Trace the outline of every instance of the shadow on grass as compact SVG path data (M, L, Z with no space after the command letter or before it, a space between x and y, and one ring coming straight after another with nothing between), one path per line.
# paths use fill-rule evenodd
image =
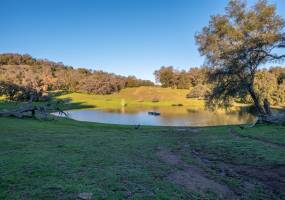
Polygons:
M89 109L96 108L96 106L94 105L87 105L83 103L85 102L72 102L72 99L70 98L66 98L64 99L53 99L52 98L51 103L55 103L59 104L61 109L64 110L82 109Z
M271 109L274 111L281 112L285 112L285 106L281 106L281 107Z
M20 106L22 104L18 102L13 102L4 100L0 100L0 111L3 110L15 109L16 108Z
M73 92L65 91L51 91L53 92L48 92L49 96L49 97L54 98L68 94L71 94Z
M72 93L73 92L65 91L56 91L54 92L50 92L49 95L49 102L54 103L55 103L59 104L61 109L64 110L81 109L89 109L96 108L96 105L88 105L83 102L72 102L72 99L70 98L58 99L58 97L68 94Z
M83 103L85 102L72 102L72 99L70 98L61 99L57 99L58 96L61 96L57 94L58 95L50 95L48 99L44 101L41 101L33 102L33 105L41 105L55 108L59 108L60 110L64 110L83 109L89 109L96 108L96 106L92 105L87 105ZM6 111L8 110L19 109L19 108L28 106L30 104L27 102L22 102L10 101L3 99L1 100L0 101L0 111Z

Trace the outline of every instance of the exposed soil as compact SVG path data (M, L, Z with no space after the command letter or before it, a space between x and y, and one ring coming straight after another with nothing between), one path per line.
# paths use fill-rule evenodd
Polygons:
M171 173L168 177L169 180L174 182L175 183L183 186L187 188L188 189L199 192L208 192L210 191L215 193L222 198L223 197L228 197L226 198L232 197L234 196L233 192L225 185L219 183L212 179L208 178L206 174L198 168L193 166L188 166L188 167L182 170L174 171L176 172Z
M210 192L216 193L220 198L235 199L239 199L227 186L223 184L218 182L212 178L205 172L197 167L196 166L187 164L182 161L179 155L165 149L159 149L157 152L157 156L164 162L170 165L179 167L179 169L174 168L174 171L167 176L167 179L176 184L181 185L190 190L201 193Z
M262 166L262 167L259 166L241 165L230 163L223 162L222 160L211 160L212 155L206 155L200 152L193 151L192 154L193 158L197 161L198 164L206 166L214 170L219 174L223 176L236 177L243 180L243 182L245 189L251 189L250 187L256 184L263 186L267 188L274 193L281 195L285 195L285 166L281 165Z
M237 173L242 175L245 177L251 177L255 179L271 190L273 192L279 194L285 195L285 166L273 166L263 167L243 166L232 166L232 170L233 168Z
M175 165L182 164L182 161L179 155L177 155L165 149L159 149L156 153L160 160L161 160L166 163L170 165Z
M215 158L215 156L205 154L202 152L192 151L191 154L195 164L190 165L182 161L179 152L173 152L169 150L161 148L157 150L156 154L160 160L173 167L173 171L166 178L175 184L183 186L188 189L197 192L203 193L211 191L217 194L220 198L233 199L239 199L239 196L243 196L243 192L247 192L254 189L258 185L268 189L267 190L280 196L285 196L285 166L281 165L261 166L240 165L232 163L227 163L222 160ZM219 176L235 177L241 181L241 188L231 188L211 177L212 173L208 173L212 171ZM203 169L207 169L207 172Z

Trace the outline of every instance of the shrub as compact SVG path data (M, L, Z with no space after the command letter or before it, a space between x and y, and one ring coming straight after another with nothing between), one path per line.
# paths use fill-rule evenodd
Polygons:
M198 84L200 85L195 86L187 95L186 97L189 98L202 98L204 99L210 92L209 86L208 88L206 85Z
M6 100L15 101L27 101L31 99L35 101L39 101L42 96L42 92L40 91L38 91L32 88L27 86L28 87L20 86L18 85L10 82L0 81L0 96L4 96L8 99Z
M153 103L155 103L159 102L159 99L156 97L155 96L152 100Z
M172 106L180 106L178 107L183 106L185 106L183 104L179 103L177 104L172 104Z

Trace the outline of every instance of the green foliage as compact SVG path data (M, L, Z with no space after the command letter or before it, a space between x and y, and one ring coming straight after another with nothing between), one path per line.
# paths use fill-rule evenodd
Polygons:
M198 84L200 85L197 85L191 89L191 91L187 94L187 98L198 98L205 99L206 97L207 96L208 96L210 92L210 88L206 85Z
M199 84L207 84L208 80L208 74L209 70L205 67L200 68L194 67L189 70L188 74L190 81L191 84L189 84L193 87L198 85Z
M285 68L277 67L272 67L274 68L259 70L257 71L254 82L254 88L256 92L259 97L260 101L265 101L263 100L267 99L271 105L284 105L285 103L285 87L283 75L285 72ZM243 97L243 102L250 103L252 103L252 99L248 96Z
M162 88L163 87L168 87L180 89L188 89L195 86L199 84L206 84L207 82L208 76L208 72L207 68L204 67L200 68L194 67L196 68L192 68L188 71L183 70L179 71L180 70L174 69L172 66L168 67L164 67L164 66L154 72L154 74L157 82L161 83Z
M153 82L152 82L148 80L137 79L135 76L128 76L126 79L126 84L125 82L126 87L133 87L148 86L154 86Z
M275 77L272 73L270 73L267 71L259 71L261 72L257 72L255 79L254 86L255 92L256 90L260 100L261 101L263 102L266 98L271 104L275 105L283 102L278 102L278 99L276 99L276 93L278 89L277 81Z
M172 66L166 67L162 66L160 69L155 71L154 73L156 81L160 83L162 87L175 87L176 81L176 72Z
M190 85L191 81L190 83L189 74L185 71L181 71L181 72L177 74L177 76L176 85L177 89L189 89Z

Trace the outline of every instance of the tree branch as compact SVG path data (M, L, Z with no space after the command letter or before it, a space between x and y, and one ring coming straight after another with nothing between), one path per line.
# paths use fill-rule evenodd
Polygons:
M267 57L269 57L273 59L278 60L285 58L285 55L279 55L281 56L277 55L271 54L267 52L264 50L259 49L255 49L252 51L264 53L264 58Z

